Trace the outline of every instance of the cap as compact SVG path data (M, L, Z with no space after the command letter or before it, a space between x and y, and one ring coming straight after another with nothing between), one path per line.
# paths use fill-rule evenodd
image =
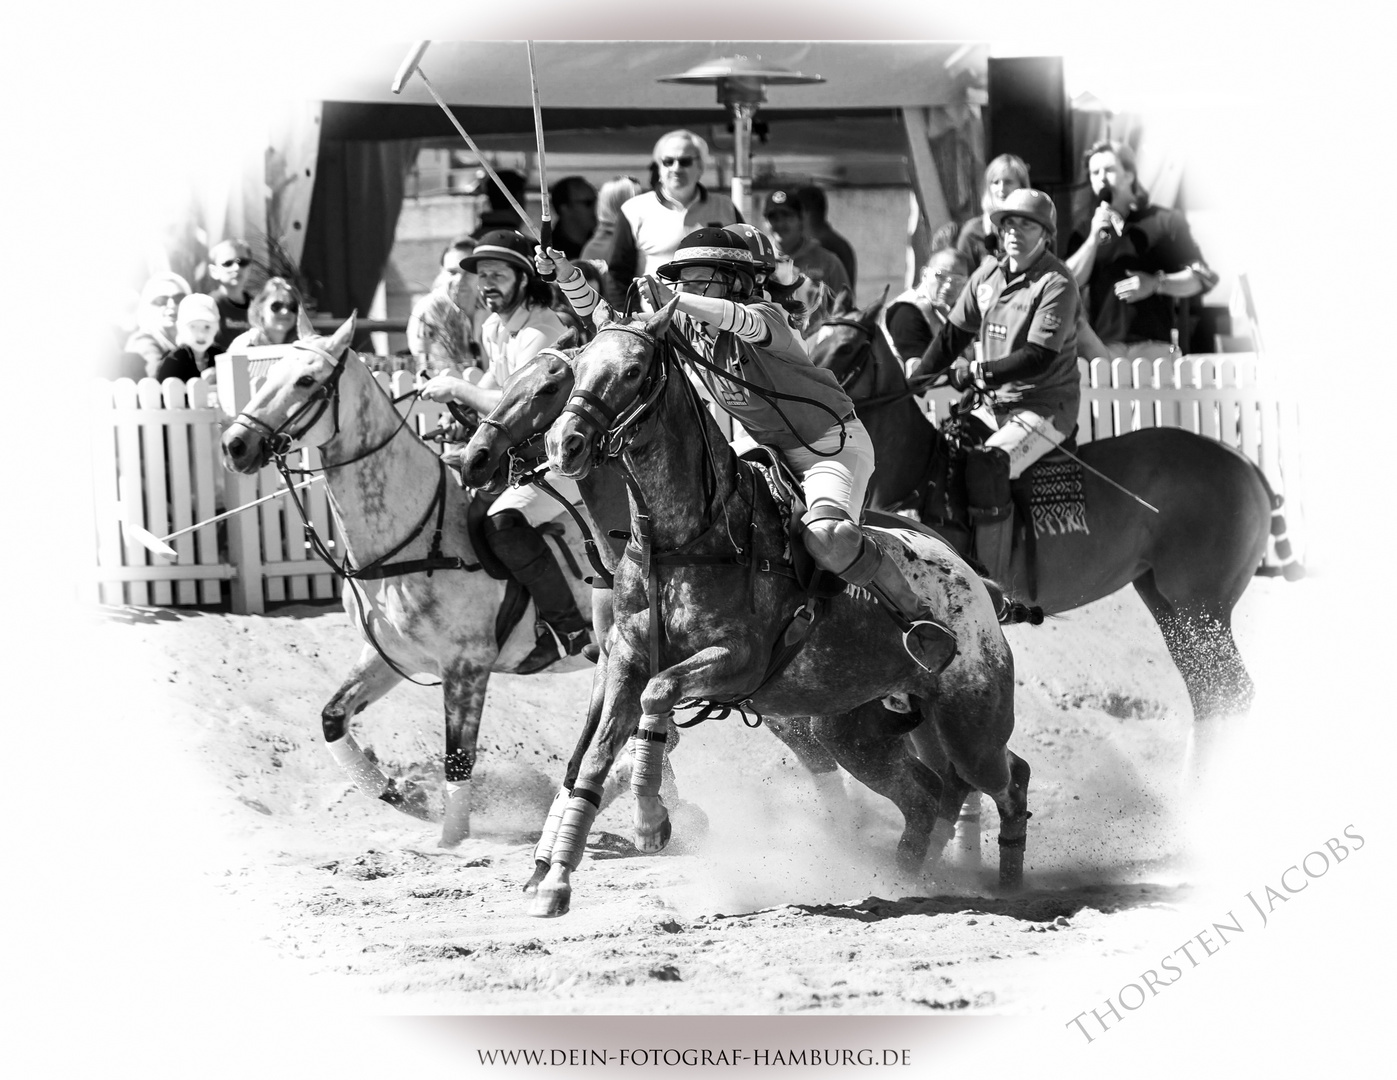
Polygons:
M514 230L495 230L485 233L479 238L473 251L460 260L461 269L474 273L480 261L492 259L505 262L524 270L529 275L537 274L533 259L535 242Z
M1030 188L1019 188L1009 194L998 208L991 211L990 220L997 230L1003 217L1010 215L1028 218L1038 223L1050 233L1055 233L1057 226L1055 206L1051 198L1044 192Z
M190 294L180 301L177 311L177 324L184 324L201 320L212 322L216 325L220 325L220 316L215 300L211 296L203 294Z
M774 211L788 211L799 216L803 209L801 202L794 190L776 189L768 194L763 211L764 215L769 218Z

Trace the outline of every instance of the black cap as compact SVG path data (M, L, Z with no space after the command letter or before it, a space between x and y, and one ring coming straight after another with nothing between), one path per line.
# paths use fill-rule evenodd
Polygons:
M777 189L768 194L763 211L764 215L769 218L773 211L785 210L800 216L803 208L800 199L793 190L783 189Z

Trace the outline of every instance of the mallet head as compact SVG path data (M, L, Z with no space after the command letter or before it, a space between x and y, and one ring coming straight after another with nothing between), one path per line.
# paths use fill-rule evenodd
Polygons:
M416 69L422 57L430 44L430 40L417 41L400 66L390 88L393 94L399 94L406 83Z

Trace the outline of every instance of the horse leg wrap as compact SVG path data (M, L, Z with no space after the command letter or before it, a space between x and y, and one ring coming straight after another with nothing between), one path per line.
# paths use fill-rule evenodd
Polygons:
M359 791L371 798L379 798L389 785L388 779L376 765L367 759L351 735L346 734L343 738L326 744L330 754L337 764L347 772Z
M471 782L467 780L463 782L448 782L446 786L442 833L443 843L447 846L453 846L470 836L471 795Z
M578 780L574 785L571 795L561 815L551 854L551 863L564 865L570 871L575 871L580 864L585 850L586 840L599 809L601 798L600 785L595 785L588 781Z
M667 741L673 711L661 715L643 714L640 720L637 732L633 738L632 753L634 764L631 780L632 793L638 796L659 796Z
M981 837L981 800L978 792L972 792L963 804L955 826L955 846L961 858L978 862L980 853Z
M539 841L534 852L535 863L549 863L564 812L571 797L570 791L566 788L562 788L556 794L550 806Z

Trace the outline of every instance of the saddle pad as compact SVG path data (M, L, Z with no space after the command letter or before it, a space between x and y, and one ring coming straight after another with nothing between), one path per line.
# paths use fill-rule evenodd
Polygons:
M1044 459L1035 465L1031 472L1031 486L1029 500L1032 521L1035 535L1061 535L1073 532L1089 533L1086 517L1085 491L1082 466L1070 459L1055 461Z

